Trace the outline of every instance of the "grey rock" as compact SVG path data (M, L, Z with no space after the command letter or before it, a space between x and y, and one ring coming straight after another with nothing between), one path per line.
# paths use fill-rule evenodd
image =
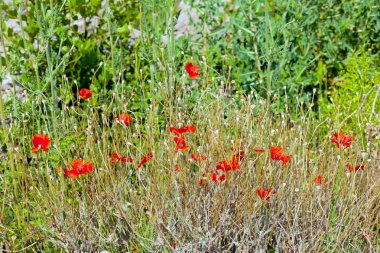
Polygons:
M11 96L15 96L20 99L24 102L27 100L27 93L22 87L20 83L16 81L12 75L8 74L5 79L1 82L0 89L3 101L7 101L13 97Z
M8 125L12 122L12 118L8 117L6 118L4 118L3 121L0 121L0 126L3 124Z

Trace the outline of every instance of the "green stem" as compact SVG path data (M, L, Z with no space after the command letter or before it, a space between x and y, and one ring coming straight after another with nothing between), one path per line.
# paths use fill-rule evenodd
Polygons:
M4 138L5 143L7 147L7 152L9 156L10 168L13 187L13 191L14 195L13 196L15 197L18 190L17 177L14 177L17 173L14 160L14 155L12 151L13 150L13 146L8 134L7 133L7 129L6 124L2 124L1 123L3 132ZM5 59L7 59L7 52L4 39L3 34L2 26L0 25L0 35L1 41L5 55ZM2 123L4 120L4 110L2 96L0 93L0 122ZM21 223L20 218L18 214L18 208L19 207L15 206L15 210L17 218L18 224L20 227ZM1 213L6 213L4 212L5 208L5 203L6 199L4 196L2 206ZM4 195L6 195L7 191L7 184L5 180L4 187ZM3 13L1 13L0 16L0 24L1 24L3 20ZM9 64L7 60L5 60L6 67L9 71ZM5 169L4 172L4 179L8 178L7 177L6 172L7 174L7 169ZM0 69L2 69L3 65L1 60L0 65ZM13 84L14 86L14 81Z

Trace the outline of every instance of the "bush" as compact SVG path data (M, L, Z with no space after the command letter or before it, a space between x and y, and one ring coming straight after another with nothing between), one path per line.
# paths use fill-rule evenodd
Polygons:
M344 69L339 73L340 77L336 83L332 85L328 96L321 100L320 103L323 113L334 119L338 122L343 122L347 117L347 127L359 130L365 124L370 122L376 125L380 123L379 113L380 111L380 100L379 96L380 90L380 73L378 70L380 66L377 56L372 55L362 50L351 55L346 59Z
M10 4L0 3L5 17L1 24L3 28L1 36L5 39L7 54L2 56L1 61L7 66L10 73L21 73L20 80L23 86L33 93L34 98L42 93L47 96L51 94L54 100L58 97L67 98L66 103L72 102L74 98L67 95L83 87L90 87L107 95L108 91L114 88L114 84L120 73L133 72L134 66L133 59L130 52L133 47L127 43L130 31L127 26L135 23L139 17L140 9L140 1L136 0L130 1L126 4L112 1L105 6L100 0L87 1L83 0L57 1L29 1L25 4L18 3ZM5 24L11 20L18 24L17 29Z
M256 90L261 96L266 96L269 90L284 100L284 93L289 95L290 102L295 106L298 100L311 101L313 88L329 89L330 83L340 72L343 66L343 62L351 52L355 51L364 45L375 54L379 51L380 26L379 7L376 1L347 1L338 5L336 1L329 1L301 3L297 1L244 1L231 1L226 7L222 2L208 1L194 6L202 13L203 26L207 26L209 32L204 34L204 41L200 43L195 43L193 52L203 52L208 60L208 64L217 71L210 74L216 77L222 75L228 80L235 80L235 89L241 89L245 91Z

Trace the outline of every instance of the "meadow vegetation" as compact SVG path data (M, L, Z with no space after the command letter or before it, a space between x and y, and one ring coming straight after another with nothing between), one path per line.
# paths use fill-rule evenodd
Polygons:
M173 0L151 1L146 0L118 1L83 0L55 1L15 1L0 2L0 81L12 75L12 92L0 95L0 251L9 252L345 252L380 252L380 98L379 49L380 5L375 1L328 1L303 5L296 1L251 1L247 0L178 2ZM27 99L22 99L15 93L18 86L27 93ZM179 20L186 20L186 12L190 21L184 30ZM8 20L18 23L17 30Z

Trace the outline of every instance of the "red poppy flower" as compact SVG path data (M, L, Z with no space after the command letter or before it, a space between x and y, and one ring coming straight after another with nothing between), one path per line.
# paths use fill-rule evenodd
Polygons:
M274 160L279 160L282 155L284 151L284 149L278 146L273 146L271 147L270 148L270 158Z
M231 170L238 170L240 169L240 165L239 162L241 162L244 158L245 153L244 151L240 151L240 152L234 155L233 155L232 159L227 159L224 161L217 162L216 167L217 170L222 170L223 172L227 172Z
M284 150L282 147L277 146L274 146L270 147L270 158L277 161L282 161L282 164L284 168L289 161L290 161L290 157L289 155L285 155L283 154Z
M176 165L174 169L174 171L180 171L180 169L181 169L179 165Z
M352 142L353 138L349 136L345 136L344 134L340 132L341 133L335 133L331 139L330 138L331 142L332 142L336 144L337 148L340 148L342 144L342 146L349 147L351 144L351 140Z
M186 125L188 126L184 126L180 128L178 128L170 127L170 132L171 132L177 135L180 135L184 133L193 133L195 130L195 126L193 125Z
M211 173L210 176L211 180L212 180L216 183L218 180L218 175L215 173Z
M75 159L71 164L72 170L69 170L66 168L63 169L64 177L74 178L74 179L78 177L80 175L82 175L93 171L93 164L90 162L88 162L84 164L82 159ZM58 170L58 174L61 170L58 167L57 172Z
M32 142L34 146L35 147L31 148L31 152L37 152L38 150L42 150L45 152L47 152L47 148L49 147L50 143L50 138L49 138L44 134L35 134L32 138Z
M177 146L176 147L176 152L181 151L187 151L189 147L188 147L186 143L185 136L183 135L178 136L180 137L174 137L174 140Z
M211 180L215 182L215 183L220 182L222 182L226 180L226 175L224 174L220 176L217 175L219 174L214 173L210 173L210 176Z
M201 154L197 154L197 155L193 153L192 152L191 157L194 158L192 159L196 161L199 160L206 160L207 158L207 157Z
M63 175L66 177L72 178L74 179L78 177L79 175L79 173L75 170L67 170L65 174Z
M78 177L80 175L78 171L74 169L70 170L69 170L66 168L63 169L64 177L74 178L72 179L74 179ZM57 172L60 173L61 169L59 168L58 167Z
M93 170L93 164L90 162L88 162L84 164L82 170L82 174L89 173L87 172L92 172Z
M276 193L276 190L272 189L258 188L257 191L258 196L262 199L267 201L270 200L271 196Z
M77 171L80 175L82 174L86 174L86 173L94 171L93 170L93 164L90 162L88 162L84 164L82 159L75 159L71 164L72 168Z
M194 65L190 62L185 66L185 68L189 75L191 79L195 79L195 78L200 75L199 74L198 72L200 69L198 66Z
M141 158L140 162L139 163L137 166L137 168L141 168L143 164L144 164L148 161L153 158L153 154L151 153L149 153L147 154Z
M349 163L346 164L348 171L349 173L350 171L350 173L355 171L355 172L361 169L362 170L364 171L365 165L363 164L356 165L355 167Z
M132 123L132 117L128 114L119 114L118 117L114 117L114 120L118 123L122 125L125 125L126 126Z
M83 160L81 159L77 159L71 162L71 164L72 168L78 171L81 171L83 167Z
M83 99L87 99L91 97L92 97L93 91L90 90L86 88L82 88L79 92L79 96Z
M360 169L364 171L364 167L365 165L364 164L360 164L360 165L355 166L355 171L361 170Z
M263 153L266 151L262 149L253 149L254 152L259 153Z
M327 183L328 181L329 180L325 179L320 175L319 175L314 179L314 183L317 185L322 185Z
M115 162L119 161L126 162L132 162L134 161L133 158L129 157L122 157L116 152L114 152L112 157L110 158L111 160L111 162Z
M346 166L348 170L348 172L353 172L355 170L354 166L349 163L347 163Z
M282 166L285 167L290 160L290 156L288 155L282 155L280 159L282 162Z
M229 161L220 161L218 162L217 162L216 166L216 170L222 170L223 172L227 172L232 169L229 163L227 162Z
M211 180L215 182L216 183L218 182L222 182L226 180L226 175L224 174L220 176L219 177L217 173L210 173L210 176Z
M223 172L227 172L231 170L239 170L240 168L240 167L239 163L235 160L228 160L228 159L224 161L217 162L216 169L218 170L222 170Z

